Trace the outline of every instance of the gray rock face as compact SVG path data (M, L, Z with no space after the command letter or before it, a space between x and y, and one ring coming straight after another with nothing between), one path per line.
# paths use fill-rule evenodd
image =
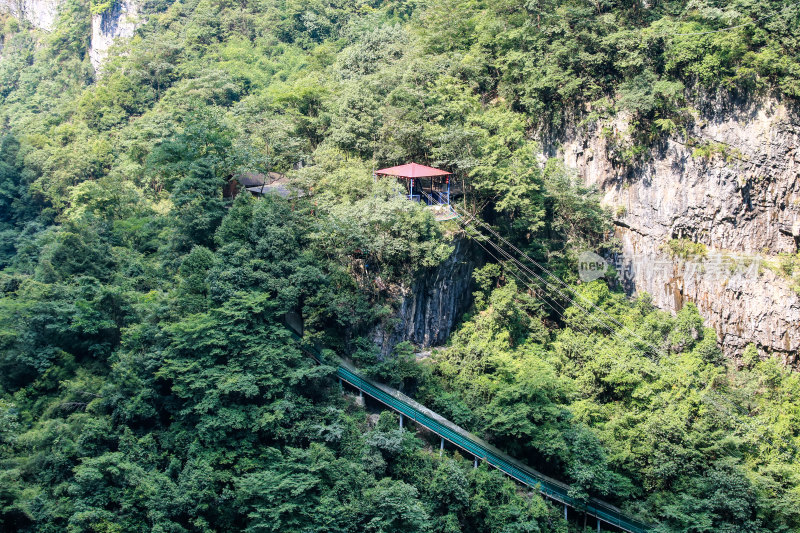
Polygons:
M90 59L96 72L100 72L102 64L108 55L108 51L118 38L128 38L132 37L139 22L139 8L137 4L128 0L118 0L109 10L99 15L92 15L92 30L91 43L89 51Z
M794 365L800 344L800 299L789 283L765 266L776 264L777 253L796 253L800 236L800 115L775 98L740 100L717 96L697 102L698 116L686 133L696 146L713 147L702 157L681 138L672 138L652 149L648 161L634 170L615 163L611 154L613 134L624 135L627 125L623 117L610 122L612 136L601 134L600 124L586 132L573 131L565 135L560 152L568 166L574 167L585 182L597 186L616 215L616 232L623 245L620 260L626 288L632 293L648 292L658 307L677 312L687 301L695 302L704 318L716 331L726 355L735 359L747 344L752 342L764 353L771 353ZM707 246L708 254L705 259L675 258L664 249L670 239L687 239Z
M472 291L472 273L475 267L482 265L482 257L471 242L465 239L459 239L454 242L454 251L448 259L436 268L424 271L411 286L403 289L403 294L398 308L393 315L373 330L372 338L379 347L383 356L387 356L398 342L408 341L420 347L441 345L445 342L460 316L471 305Z
M100 71L103 62L107 57L109 48L113 45L118 38L127 38L132 37L140 21L139 5L130 0L117 0L108 11L101 14L92 16L92 32L89 53L91 62L96 72ZM59 7L65 0L0 0L0 12L6 12L17 18L29 21L34 27L48 32L54 29L57 19Z
M59 7L63 0L0 0L0 12L5 12L20 20L27 20L35 27L49 32L54 28Z

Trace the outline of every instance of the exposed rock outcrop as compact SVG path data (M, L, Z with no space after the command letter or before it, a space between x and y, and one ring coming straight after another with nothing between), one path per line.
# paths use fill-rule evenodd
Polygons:
M120 38L131 38L140 22L140 12L139 5L131 0L115 0L110 8L101 14L92 15L92 32L89 51L90 60L96 72L100 71L103 62L107 57L109 48ZM0 0L0 12L6 12L17 18L30 22L34 27L48 32L53 30L57 20L59 8L65 0Z
M403 294L398 308L392 316L374 329L372 337L384 356L390 353L397 343L408 340L417 346L424 347L440 345L444 343L462 314L471 305L472 291L472 273L475 267L482 264L483 258L476 250L473 243L465 239L457 239L454 243L454 250L450 257L437 267L423 271L411 286L403 289Z
M63 0L0 0L0 12L4 12L10 14L17 19L29 21L34 27L47 31L51 31L55 26L57 18L59 6L63 3Z
M696 103L699 113L684 137L670 139L652 149L647 162L632 168L614 162L612 142L616 135L625 136L626 121L619 118L607 125L604 135L599 125L587 131L567 134L560 151L567 165L575 168L586 183L597 185L616 215L617 235L623 244L620 265L628 275L624 281L629 292L650 292L657 306L677 312L687 300L695 302L709 325L715 328L727 356L735 358L750 341L764 353L774 353L793 365L800 345L800 298L787 281L767 268L778 253L796 253L800 231L800 115L776 98L754 100L715 96ZM672 257L664 246L672 239L685 239L705 245L709 251L706 259Z
M129 38L133 36L139 21L139 6L135 3L128 0L116 0L110 9L101 14L92 16L92 33L89 53L92 64L96 72L100 71L102 64L107 57L109 48L120 38Z

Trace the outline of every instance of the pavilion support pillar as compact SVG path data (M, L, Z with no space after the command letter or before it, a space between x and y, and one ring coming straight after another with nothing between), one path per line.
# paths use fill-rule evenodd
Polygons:
M476 455L474 458L473 468L477 469L478 465L478 459Z
M568 518L568 508L566 504L564 504L564 519L567 520Z
M340 394L343 394L343 381L340 377L338 381L339 382L339 386Z
M402 429L403 429L404 419L403 415L404 414L400 413L399 420L399 428Z
M440 444L440 457L442 456L444 448L444 439L442 436Z
M597 519L597 533L600 533L601 527L601 521L599 517Z

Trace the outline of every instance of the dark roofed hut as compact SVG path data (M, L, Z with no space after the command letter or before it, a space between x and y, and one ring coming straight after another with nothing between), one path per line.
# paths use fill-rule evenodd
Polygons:
M285 198L289 196L290 192L287 187L288 180L286 176L280 173L274 172L270 172L266 174L254 172L245 172L235 176L223 187L223 198L235 198L239 193L241 189L245 189L253 195L258 196L265 194L277 194Z

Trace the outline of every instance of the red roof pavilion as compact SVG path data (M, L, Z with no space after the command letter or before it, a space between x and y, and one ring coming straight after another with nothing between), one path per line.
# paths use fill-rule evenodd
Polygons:
M421 201L430 205L450 205L450 172L414 163L407 164L378 170L374 173L379 176L391 176L408 180L408 190L407 199L414 201ZM424 191L422 178L429 178L428 191ZM414 194L416 179L418 194ZM444 179L434 179L438 177Z
M408 179L412 179L425 177L444 176L450 175L452 173L446 171L418 164L414 162L398 166L381 169L376 171L376 175L393 176Z

